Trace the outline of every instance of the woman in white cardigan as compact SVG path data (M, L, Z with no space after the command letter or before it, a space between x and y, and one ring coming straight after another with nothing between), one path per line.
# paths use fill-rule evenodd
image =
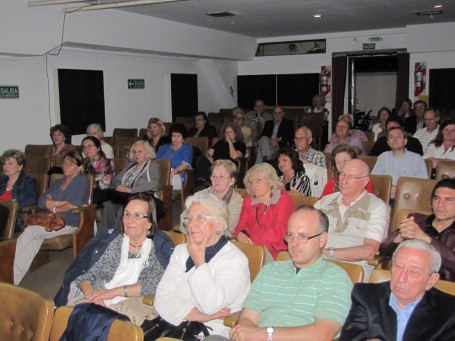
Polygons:
M185 320L202 322L211 329L210 334L228 336L229 329L223 325L223 318L234 312L241 310L244 301L250 289L250 278L247 258L240 250L229 241L225 234L228 223L226 204L211 193L197 193L193 196L188 198L185 204L189 214L184 220L188 230L188 242L177 246L172 256L169 264L157 288L154 304L157 311L163 319L175 325L179 324Z

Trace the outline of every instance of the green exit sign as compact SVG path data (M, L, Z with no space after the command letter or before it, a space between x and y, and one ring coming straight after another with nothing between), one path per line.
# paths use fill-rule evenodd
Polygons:
M0 86L0 99L15 99L19 98L19 87L17 86Z
M145 87L145 80L143 79L128 79L128 89L144 89Z
M374 43L363 43L363 50L375 50L376 44Z

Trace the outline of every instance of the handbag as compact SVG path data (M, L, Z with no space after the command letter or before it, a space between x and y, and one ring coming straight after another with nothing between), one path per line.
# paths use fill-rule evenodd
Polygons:
M208 327L201 322L191 321L183 321L177 326L173 325L159 316L151 320L145 320L141 327L144 332L144 341L154 341L160 337L168 337L186 341L198 341L209 335Z
M63 217L51 212L40 212L40 213L25 215L23 217L23 222L25 227L32 226L40 226L44 227L47 232L56 231L62 229L65 225L65 221Z

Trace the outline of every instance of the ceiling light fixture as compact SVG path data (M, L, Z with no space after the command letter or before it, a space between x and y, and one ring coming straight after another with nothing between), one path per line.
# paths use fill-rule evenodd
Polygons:
M316 18L321 18L324 16L320 13L316 13L318 14L314 14L313 17Z
M430 10L426 11L415 11L414 14L420 16L430 16L432 19L434 15L438 15L443 14L443 11L441 10Z
M434 6L435 9L443 8L443 5L441 4L437 4L435 5Z

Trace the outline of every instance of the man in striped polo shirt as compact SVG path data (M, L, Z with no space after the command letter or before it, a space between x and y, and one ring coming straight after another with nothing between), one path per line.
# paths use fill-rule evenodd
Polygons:
M439 113L436 109L432 108L427 108L424 113L424 120L426 127L417 130L413 137L418 139L422 145L423 151L425 153L428 147L431 142L436 136L438 132L439 128Z
M291 260L271 262L263 268L254 282L245 303L237 324L230 332L231 339L235 341L250 340L263 340L272 341L305 339L306 340L327 340L332 339L337 335L347 315L350 305L350 297L352 283L343 269L321 258L321 251L327 243L329 222L327 216L319 210L312 207L302 206L291 215L288 222L288 228L284 238L287 242Z

